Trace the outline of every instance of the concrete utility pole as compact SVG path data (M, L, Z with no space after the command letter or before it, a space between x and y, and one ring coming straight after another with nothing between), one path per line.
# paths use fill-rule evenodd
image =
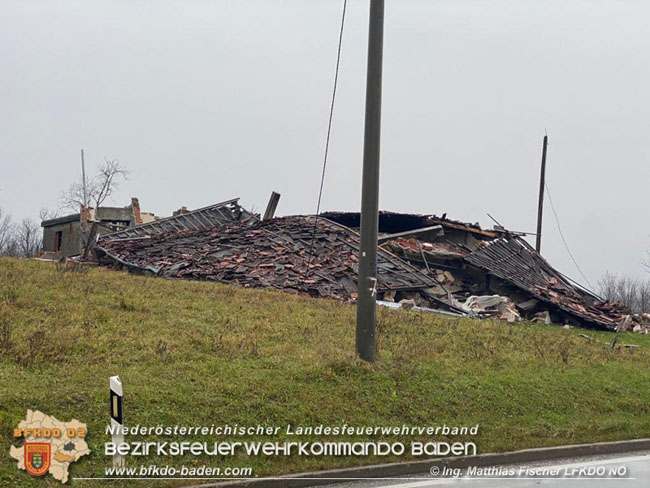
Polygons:
M537 227L536 244L536 250L539 254L541 251L542 223L543 209L544 198L545 178L546 160L548 140L548 136L545 134L543 141L543 146L541 167L540 184L539 194L538 211Z
M361 205L359 269L356 338L356 351L362 359L374 363L376 352L376 324L375 320L376 294L376 273L378 236L378 200L379 178L380 134L382 76L383 33L384 13L384 0L370 0L369 31L367 73L364 144Z
M82 176L83 198L83 203L85 208L88 206L86 182L85 169L84 151L85 150L81 149L81 156L82 172Z

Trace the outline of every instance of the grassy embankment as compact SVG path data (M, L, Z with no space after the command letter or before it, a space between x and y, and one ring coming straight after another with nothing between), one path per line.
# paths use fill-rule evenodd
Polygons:
M8 454L13 430L29 407L66 421L74 417L88 424L91 453L70 467L71 477L100 476L110 460L101 453L106 437L108 376L118 374L125 384L125 418L127 424L196 426L218 424L329 425L472 425L479 423L478 452L501 451L532 447L650 437L650 336L622 333L618 342L640 344L640 349L613 349L578 337L582 330L548 326L483 322L418 313L379 310L379 359L373 366L358 361L353 354L355 307L349 304L300 297L269 290L249 290L218 284L162 280L96 268L84 273L58 271L53 264L0 258L0 485L58 486L50 475L39 481L18 470ZM395 459L272 457L199 458L188 457L129 459L129 464L252 466L257 476L389 461ZM612 334L589 332L600 340L611 341ZM93 482L73 481L74 486L94 486ZM199 437L190 440L216 440Z

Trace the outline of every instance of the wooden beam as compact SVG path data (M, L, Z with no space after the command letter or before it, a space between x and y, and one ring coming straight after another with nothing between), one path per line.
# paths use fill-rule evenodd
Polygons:
M262 220L267 220L273 218L279 201L281 195L274 191L271 194L269 201Z

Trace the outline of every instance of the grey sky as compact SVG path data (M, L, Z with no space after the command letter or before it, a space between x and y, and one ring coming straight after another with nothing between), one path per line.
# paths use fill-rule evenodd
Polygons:
M165 215L182 205L197 207L238 196L246 206L262 210L272 189L282 193L279 214L311 213L315 210L333 76L342 0L224 1L64 2L1 1L0 22L0 206L17 218L37 215L40 207L56 207L60 190L79 177L79 149L84 147L90 168L104 157L117 158L134 172L113 200L116 205L127 205L130 196L139 196L143 209ZM568 243L589 280L594 284L605 270L643 276L640 263L649 244L650 117L650 3L639 1L432 1L386 0L382 158L380 208L438 214L491 226L487 211L511 229L534 231L540 154L545 127L549 132L548 182ZM349 0L337 102L323 203L323 209L359 210L368 4L361 0ZM563 246L547 200L543 254L562 271L579 278Z

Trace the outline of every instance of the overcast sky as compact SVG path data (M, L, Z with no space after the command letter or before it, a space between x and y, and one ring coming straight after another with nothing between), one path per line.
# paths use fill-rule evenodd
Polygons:
M118 159L133 172L112 203L126 206L131 196L139 196L142 208L164 216L182 205L194 208L238 196L245 206L262 212L272 189L281 192L279 215L315 212L335 63L342 0L134 1L4 1L0 1L0 206L15 218L37 217L40 207L56 208L60 191L80 176L80 147L85 149L88 172L105 157ZM396 211L439 214L492 227L487 211L511 229L535 231L541 143L546 128L550 138L547 179L566 240L588 279L595 284L605 270L643 277L640 263L650 243L649 203L650 163L650 3L641 1L535 1L386 0L380 208ZM368 0L348 0L339 83L323 202L323 210L359 210L368 11ZM547 199L542 252L558 269L583 282L563 245Z

